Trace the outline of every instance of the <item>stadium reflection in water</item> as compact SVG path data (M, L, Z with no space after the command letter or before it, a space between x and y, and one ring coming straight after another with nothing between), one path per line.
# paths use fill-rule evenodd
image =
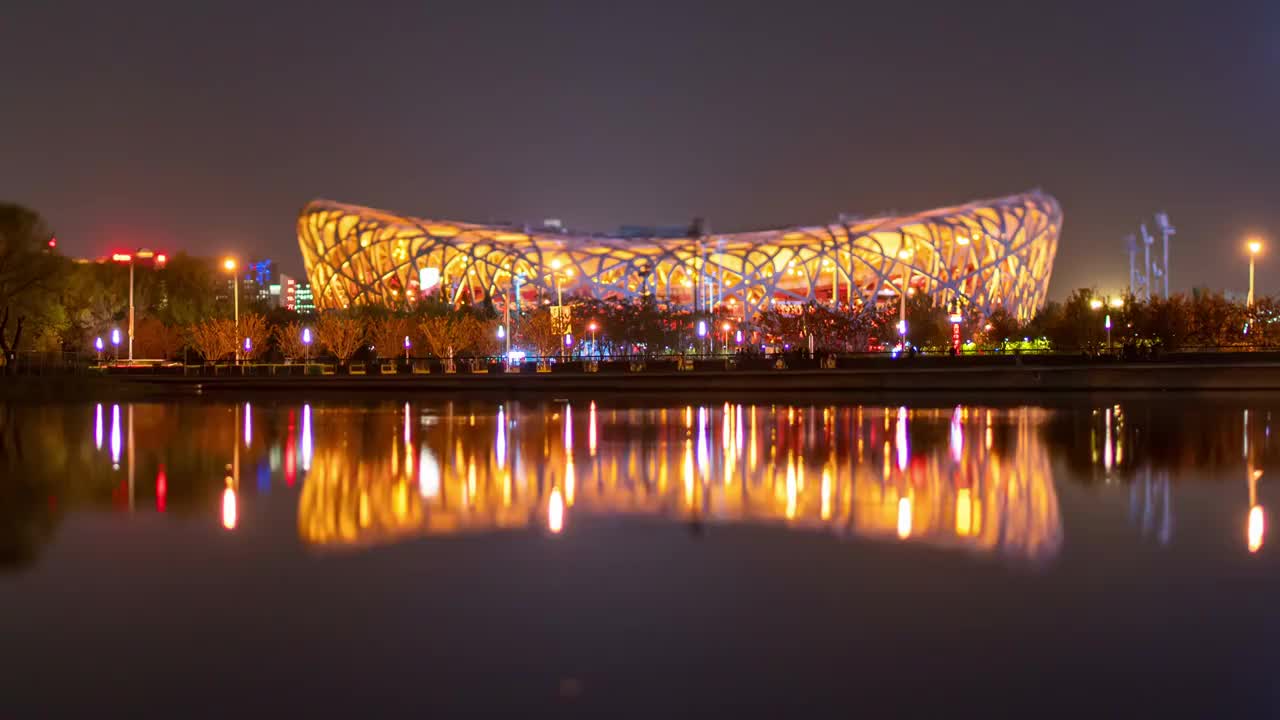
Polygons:
M572 533L576 519L602 515L655 516L689 524L694 531L716 524L749 523L998 555L1035 565L1051 560L1062 546L1063 532L1047 448L1040 432L1048 411L1031 408L1001 409L751 405L723 404L659 408L603 409L592 403L415 406L405 403L392 424L387 413L304 407L307 428L300 442L310 449L310 465L298 504L298 532L307 543L325 547L362 547L415 537L541 526L549 533Z

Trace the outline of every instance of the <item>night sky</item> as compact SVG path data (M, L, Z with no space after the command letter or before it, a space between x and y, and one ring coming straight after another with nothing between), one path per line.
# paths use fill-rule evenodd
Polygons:
M47 215L67 254L95 256L126 247L275 257L291 272L302 270L293 225L299 208L319 196L422 216L462 220L535 222L554 216L581 230L609 230L621 224L681 224L702 215L716 232L829 221L840 212L912 211L1040 187L1060 199L1066 219L1051 294L1060 298L1079 285L1118 290L1128 272L1122 238L1154 211L1166 209L1179 230L1173 253L1172 285L1244 289L1244 234L1264 232L1276 250L1259 265L1259 292L1280 290L1280 9L1274 2L1141 3L911 2L852 3L466 2L68 2L7 2L0 23L0 199L26 203Z

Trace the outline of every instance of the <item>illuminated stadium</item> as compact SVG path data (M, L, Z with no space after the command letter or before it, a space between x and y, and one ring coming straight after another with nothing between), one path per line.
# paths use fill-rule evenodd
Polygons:
M845 219L831 223L743 233L690 233L683 237L630 237L566 233L554 228L488 225L400 216L381 210L320 200L307 204L298 220L299 241L318 309L368 304L403 306L434 292L451 303L488 298L526 303L578 296L636 298L650 293L659 301L705 309L731 309L747 318L770 306L813 302L856 308L869 303L896 302L902 293L925 293L939 304L958 300L987 314L1002 307L1019 318L1028 319L1045 300L1062 223L1060 206L1050 195L1036 191L908 215Z

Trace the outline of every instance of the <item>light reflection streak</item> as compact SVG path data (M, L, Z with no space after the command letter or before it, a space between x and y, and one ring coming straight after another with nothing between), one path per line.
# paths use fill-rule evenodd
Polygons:
M552 533L557 534L561 533L564 527L565 507L564 501L561 494L561 490L557 487L552 490L548 503L547 518L548 528Z
M252 408L250 402L245 402L244 409L244 444L246 448L250 448L252 441Z
M308 404L304 404L303 411L301 435L301 467L304 472L310 471L312 460L312 439L311 406Z
M908 413L906 407L899 407L897 417L895 438L897 453L897 464L899 471L904 471L908 465L909 459L909 441L907 424L908 422Z
M500 405L497 412L497 418L495 434L495 452L498 465L502 467L506 467L507 441L507 430L504 409Z
M120 409L119 404L113 404L112 408L112 412L110 436L110 447L112 463L114 467L118 468L121 454L121 446Z
M1247 545L1249 553L1256 553L1263 545L1265 533L1265 517L1262 505L1255 505L1250 508L1248 517L1247 532Z
M103 413L103 407L101 403L96 404L95 419L95 448L100 451L102 448L104 436Z
M236 491L232 487L228 486L224 490L222 497L221 518L223 527L228 530L234 530L238 522L238 512Z
M963 427L961 417L961 409L958 405L953 412L949 432L949 440L951 455L954 462L960 463L963 447Z
M564 407L564 448L567 453L572 453L573 447L573 435L572 412L571 404L566 403Z
M897 522L896 529L898 538L904 540L910 537L912 532L912 502L910 496L903 496L898 500L897 511Z
M597 450L597 428L596 403L591 401L589 407L589 418L588 439L589 453L590 457L595 457Z

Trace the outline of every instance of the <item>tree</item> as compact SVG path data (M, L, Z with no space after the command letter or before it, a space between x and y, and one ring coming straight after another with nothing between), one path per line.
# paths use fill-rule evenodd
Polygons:
M429 316L422 319L419 324L419 331L429 351L434 355L443 359L451 359L457 354L471 347L477 338L479 331L479 323L471 314L454 313L453 314Z
M181 331L177 328L166 325L155 317L144 317L137 320L135 326L135 354L142 358L156 358L164 360L172 358L182 346L183 340Z
M0 362L7 365L14 360L23 337L23 332L29 321L42 326L49 324L51 310L62 308L57 302L60 271L67 263L50 248L49 243L53 236L44 220L37 212L18 204L0 204Z
M207 363L216 363L224 357L235 352L237 348L237 332L233 320L222 318L211 318L203 322L193 326L188 331L189 339L192 345L202 356Z
M258 359L267 349L271 333L264 316L255 312L241 314L236 338L240 351L244 352L244 338L249 339L249 350L245 353L246 359Z
M407 318L392 315L371 320L369 326L370 330L369 336L378 357L384 359L395 358L403 349L404 339L411 334L411 324Z
M520 329L521 340L523 344L535 350L538 357L549 357L557 353L563 340L563 335L559 332L560 328L552 317L549 308L542 308L532 313L525 318Z
M315 326L317 341L337 358L340 365L346 365L350 359L360 348L365 340L365 326L358 317L348 315L335 311L329 311L319 316Z
M1002 348L1007 341L1014 340L1024 337L1026 329L1016 318L1003 307L999 307L986 318L983 335L985 346L993 348Z
M287 362L296 360L305 357L307 353L307 347L302 341L303 325L297 321L275 326L273 333L277 345Z

